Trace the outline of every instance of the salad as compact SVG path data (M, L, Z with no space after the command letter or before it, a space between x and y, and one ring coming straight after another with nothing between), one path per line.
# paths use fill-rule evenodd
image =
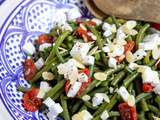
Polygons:
M94 18L90 19L84 18L75 19L81 16L77 10L71 10L77 13L77 17L72 17L73 13L65 22L61 23L59 22L49 33L40 35L33 43L31 42L26 43L21 49L26 53L27 57L24 63L24 79L30 83L30 88L24 88L20 86L18 89L24 93L22 100L23 106L26 111L33 112L40 110L44 110L48 109L47 117L51 120L56 120L57 117L61 117L65 120L105 120L109 119L114 120L145 120L160 119L160 77L159 73L160 67L160 36L156 33L152 33L149 23L131 20L118 19L114 17L107 17L104 21Z

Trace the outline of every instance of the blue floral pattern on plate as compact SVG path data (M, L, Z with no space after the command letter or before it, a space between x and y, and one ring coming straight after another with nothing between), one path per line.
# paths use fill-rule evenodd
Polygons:
M22 105L21 100L23 94L22 93L17 91L17 87L20 85L25 87L29 87L29 84L24 80L23 75L23 68L22 64L26 56L25 55L21 50L21 46L26 42L34 40L37 36L43 33L49 32L49 31L54 25L54 11L58 9L62 9L66 7L72 7L71 3L72 4L78 5L81 11L81 12L84 17L89 17L91 16L84 4L82 0L51 0L53 1L45 0L24 0L14 9L8 18L3 25L1 30L0 31L0 40L1 38L0 47L0 87L1 91L0 96L6 108L11 115L15 120L47 120L47 119L45 111L43 113L39 112L31 113L33 112L27 112L23 109Z

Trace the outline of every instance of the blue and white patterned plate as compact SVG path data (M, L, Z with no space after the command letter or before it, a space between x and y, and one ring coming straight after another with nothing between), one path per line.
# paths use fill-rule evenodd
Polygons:
M3 103L10 114L15 120L46 120L45 113L36 112L34 113L25 111L22 106L21 99L23 94L22 93L17 91L17 87L20 85L25 87L29 87L29 86L25 80L24 80L22 72L23 68L22 63L24 61L25 57L24 53L20 49L22 45L26 42L34 40L37 35L48 32L52 27L54 24L54 19L56 19L54 16L54 11L58 9L68 8L72 6L71 4L74 4L80 7L81 12L84 17L89 17L91 16L86 7L84 6L83 1L77 0L26 0L22 0L14 9L9 15L3 24L1 29L0 30L0 90L0 98L2 99ZM3 2L3 0L0 1Z

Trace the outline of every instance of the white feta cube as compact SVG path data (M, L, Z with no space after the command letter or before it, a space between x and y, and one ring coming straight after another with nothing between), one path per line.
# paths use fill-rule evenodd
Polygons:
M88 55L83 58L82 59L83 61L82 62L86 65L93 65L95 60L95 58L93 56L89 55Z
M109 37L111 34L112 36L112 34L111 30L106 30L103 34L104 37Z
M67 94L67 97L75 97L82 85L82 83L80 82L74 82L74 83L70 88Z
M138 69L139 65L135 63L131 63L130 62L129 67L131 70L135 70Z
M104 111L103 112L100 117L102 120L107 120L109 117L108 111L106 110Z
M157 84L155 88L153 90L156 94L160 95L160 84Z
M112 28L111 25L105 22L102 26L102 29L105 31L111 31Z
M43 101L43 103L48 107L56 105L55 104L55 103L49 96L48 98Z
M111 57L110 57L108 61L108 65L110 68L114 68L114 70L117 66L117 60L115 58Z
M32 55L37 52L36 51L36 50L34 46L31 42L27 42L29 43L25 43L22 47L23 52L24 52L28 55Z
M122 86L122 88L121 86L117 92L123 99L126 103L128 99L128 98L130 95L125 87Z
M35 63L35 65L38 70L42 68L44 64L44 62L43 58L39 58Z
M138 49L133 55L136 60L140 60L148 54L142 49Z

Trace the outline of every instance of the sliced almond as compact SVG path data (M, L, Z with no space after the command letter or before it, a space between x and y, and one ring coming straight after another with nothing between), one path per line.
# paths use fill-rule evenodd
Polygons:
M78 61L74 59L73 60L76 66L77 67L81 69L84 69L85 67L83 64Z
M107 79L107 74L106 74L103 72L98 72L94 74L94 78L97 80L104 81Z
M156 61L160 56L160 49L159 51L158 47L155 47L152 51L152 56Z
M126 58L127 62L132 63L130 62L134 62L135 59L132 53L133 52L127 51L126 54Z
M89 51L88 55L92 55L95 54L98 49L98 46L95 46L94 48Z
M127 102L129 106L132 106L132 108L135 104L135 97L133 95L129 95L128 98Z
M53 73L49 72L44 72L43 71L42 76L44 80L49 80L49 81L54 79L54 77Z
M85 95L81 98L85 101L88 101L92 98L88 95Z

